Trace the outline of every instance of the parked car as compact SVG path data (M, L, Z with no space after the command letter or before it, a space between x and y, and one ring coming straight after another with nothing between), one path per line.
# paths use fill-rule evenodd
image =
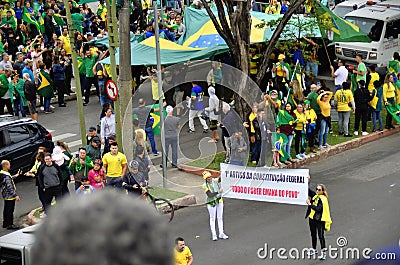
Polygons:
M11 167L10 171L12 174L16 173L21 168L24 172L30 169L32 157L37 151L40 146L46 147L49 151L53 151L54 145L51 133L31 118L19 118L9 115L0 115L0 161L5 159L11 161Z

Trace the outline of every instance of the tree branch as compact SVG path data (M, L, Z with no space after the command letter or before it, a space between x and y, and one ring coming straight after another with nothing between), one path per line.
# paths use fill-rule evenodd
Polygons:
M275 30L271 38L266 50L263 55L262 60L259 66L258 71L256 78L256 82L259 86L260 85L265 75L267 66L269 62L270 55L271 55L273 50L276 43L279 39L279 37L285 26L288 22L292 16L305 1L306 0L297 0L294 4L290 6L290 7L285 14Z

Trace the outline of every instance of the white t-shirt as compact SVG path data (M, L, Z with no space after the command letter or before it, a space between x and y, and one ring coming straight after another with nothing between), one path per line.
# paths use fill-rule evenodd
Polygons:
M346 66L340 66L334 73L336 77L335 78L335 86L341 86L343 82L346 82L348 77L348 70L344 67Z

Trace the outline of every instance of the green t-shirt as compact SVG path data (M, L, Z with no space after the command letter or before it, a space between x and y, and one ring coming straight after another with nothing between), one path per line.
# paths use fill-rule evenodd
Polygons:
M82 75L86 75L86 70L85 65L83 61L82 57L78 56L77 58L78 64L79 74Z
M365 64L361 62L362 63L359 63L357 70L358 72L362 71L364 74L365 75L361 75L357 74L357 81L362 80L366 81L367 69Z
M94 77L93 68L97 60L97 56L86 57L85 55L85 59L84 57L83 61L86 73L86 77Z
M4 75L6 74L1 74L0 77L0 97L3 97L5 95L9 88L9 82L6 76Z

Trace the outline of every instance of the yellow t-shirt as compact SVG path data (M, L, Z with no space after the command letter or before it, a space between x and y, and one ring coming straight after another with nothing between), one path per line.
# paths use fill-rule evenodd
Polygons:
M370 73L371 79L369 82L368 87L369 92L372 92L374 88L375 88L373 84L374 82L375 81L380 79L379 74L375 72L374 73Z
M115 156L111 154L111 152L104 154L102 161L104 165L107 165L107 172L106 176L109 177L121 177L122 175L122 165L127 164L127 160L125 155L119 152Z
M345 90L341 89L336 91L334 98L337 102L337 111L340 112L344 112L351 111L351 107L349 105L350 102L354 101L354 98L352 93L351 90L347 89Z
M151 82L152 92L152 96L153 100L157 101L159 100L158 87L158 83L156 82L152 79ZM162 91L162 98L165 99L164 93Z
M296 110L298 109L294 110L295 115L298 120L297 124L296 122L295 130L301 130L299 131L303 130L304 122L308 121L307 120L307 117L305 112L301 113L300 113Z
M317 99L318 105L319 105L321 110L321 114L325 117L330 117L331 107L330 102L333 93L329 91L326 92L326 93L328 96L328 100L326 102L321 100L321 98L323 94L319 95Z
M189 248L190 247L185 246L184 250L181 252L177 251L175 247L174 250L174 264L177 265L187 265L190 257L192 256L192 254Z
M383 98L384 102L387 101L387 98L394 98L396 96L395 91L395 86L391 83L385 83L383 86Z
M70 39L68 35L66 36L63 35L58 38L63 41L63 49L65 49L67 55L68 53L68 55L72 54L71 43L70 44Z

